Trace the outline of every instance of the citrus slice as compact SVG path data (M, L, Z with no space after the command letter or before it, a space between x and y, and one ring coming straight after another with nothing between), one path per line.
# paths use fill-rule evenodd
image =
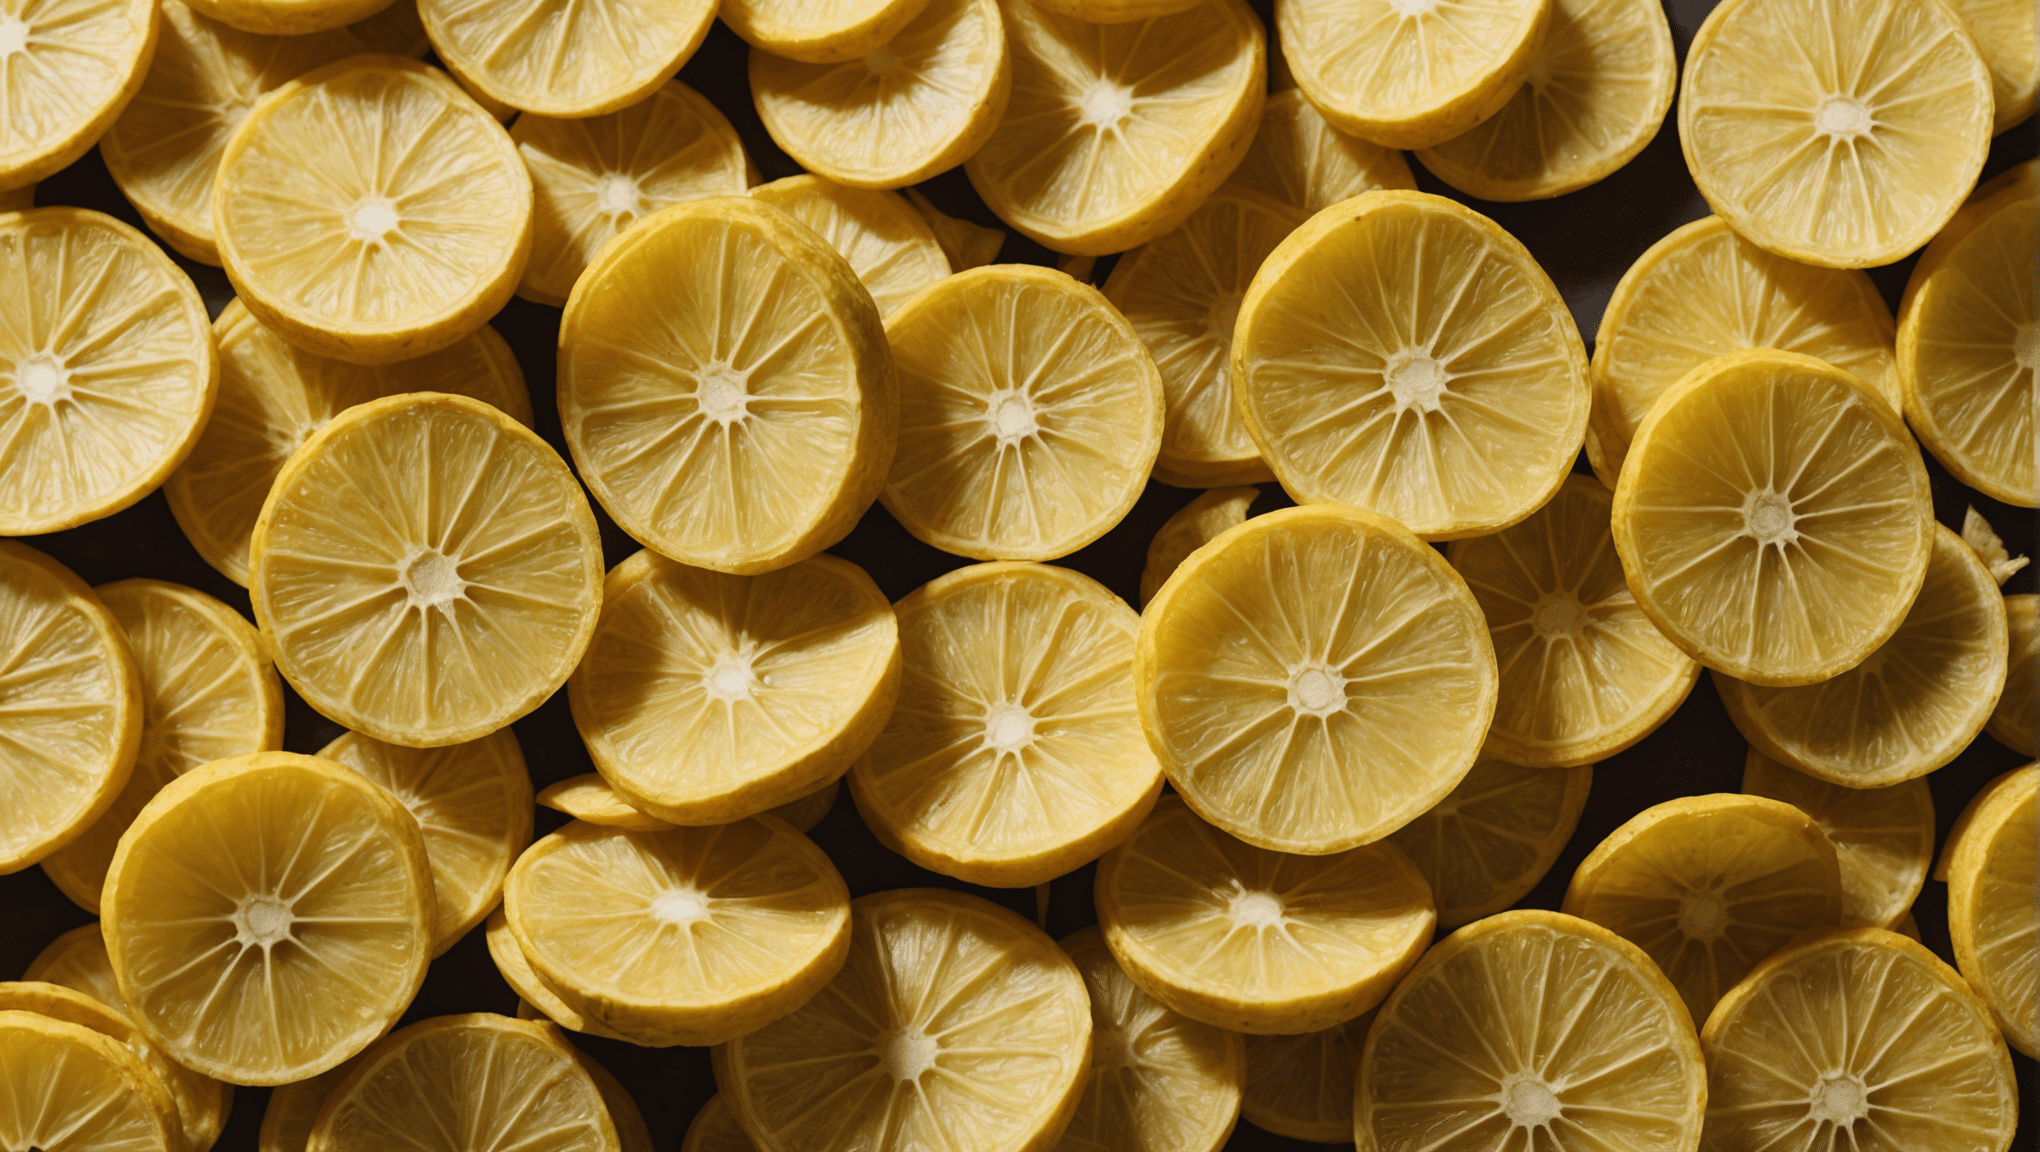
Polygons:
M0 701L0 809L9 815L0 825L0 875L21 871L76 840L106 812L127 785L139 752L146 708L139 673L121 624L82 581L55 560L16 542L0 540Z
M1370 192L1316 216L1289 236L1262 265L1241 307L1232 347L1231 379L1235 401L1260 454L1298 503L1334 502L1366 507L1394 517L1428 540L1483 535L1521 520L1552 496L1577 457L1588 415L1587 359L1569 312L1554 285L1522 245L1490 220L1454 202L1422 192Z
M1569 475L1552 499L1525 521L1493 535L1454 541L1446 553L1481 605L1495 650L1500 677L1495 718L1487 734L1487 753L1499 759L1536 768L1590 764L1630 747L1657 728L1686 698L1698 677L1699 665L1660 633L1631 595L1608 528L1613 496L1591 477Z
M155 580L135 579L100 586L95 594L120 625L139 672L142 731L132 774L110 807L78 837L42 861L42 867L59 889L86 910L98 914L103 881L119 840L145 804L169 781L203 764L241 754L281 748L284 734L284 701L280 683L257 630L232 608L195 589Z
M405 1010L422 981L430 954L433 909L430 870L417 826L390 794L330 761L283 752L264 752L215 762L174 780L147 806L120 842L105 887L103 931L121 991L144 1035L182 1065L230 1083L272 1085L303 1079L335 1066L374 1040Z
M100 923L95 921L62 934L43 949L25 970L22 980L56 984L85 994L125 1015L132 1015L113 971Z
M1122 23L1171 15L1194 7L1203 0L1034 0L1041 8L1096 24Z
M12 190L33 184L65 168L93 147L143 84L156 43L159 24L156 0L121 0L112 4L87 0L19 0L0 19L0 45L5 45L7 106L0 114L0 189Z
M759 50L788 60L823 63L859 60L884 46L928 6L929 0L724 0L717 13L740 37Z
M2040 97L2040 52L2036 52L2033 14L2027 12L2020 0L1951 0L1949 5L1972 36L1990 74L1994 100L1993 132L2000 134L2031 116Z
M1768 349L1754 349L1709 360L1663 394L1637 431L1616 489L1611 528L1631 592L1659 631L1706 667L1766 688L1805 685L1832 678L1864 661L1900 627L1924 579L1935 536L1928 480L1919 452L1894 410L1860 380L1822 360Z
M1876 927L1815 933L1767 960L1727 995L1708 1018L1702 1035L1708 1051L1707 1148L1764 1148L1802 1152L1846 1146L1866 1152L2003 1152L2012 1146L2017 1120L2017 1089L2011 1059L1984 1006L1953 969L1916 942Z
M1214 1152L1225 1145L1237 1121L1246 1069L1241 1036L1182 1016L1144 993L1120 968L1095 925L1064 938L1061 944L1082 973L1093 1009L1093 1074L1055 1152Z
M676 826L671 823L651 816L632 806L597 773L588 773L557 782L536 793L536 802L587 823L629 831L666 831Z
M1446 797L1475 762L1496 703L1495 660L1479 605L1444 559L1395 523L1373 513L1333 504L1269 512L1228 531L1188 558L1145 610L1135 672L1142 727L1175 788L1206 819L1249 843L1280 852L1335 853L1382 838Z
M542 839L521 856L505 887L505 911L511 931L536 978L577 1013L644 1045L717 1044L764 1026L793 1010L835 976L850 945L849 895L841 877L819 847L767 816L713 827L639 833L576 823Z
M1897 408L1901 397L1892 347L1896 332L1891 312L1866 272L1811 267L1771 253L1742 238L1720 216L1709 216L1672 231L1638 258L1617 284L1598 328L1590 370L1594 399L1586 442L1589 460L1606 487L1614 488L1636 431L1656 400L1690 371L1716 356L1762 346L1814 356L1857 376Z
M546 0L520 0L510 3L478 3L473 0L419 0L419 11L436 52L463 84L510 108L543 116L585 118L618 111L646 99L671 79L701 44L717 12L714 0L648 3L643 0L610 0L561 8Z
M2001 587L2015 574L2030 564L2030 558L2022 554L2014 557L1988 520L1979 513L1974 506L1968 506L1965 512L1961 534L1962 543L1980 559L1995 582Z
M229 302L212 326L221 362L218 397L211 417L188 457L164 484L165 495L185 535L206 562L238 584L248 584L248 545L264 501L291 454L338 413L354 405L401 392L430 391L464 395L489 403L529 427L533 416L522 373L508 345L492 326L484 325L447 348L412 361L381 367L360 366L299 350L262 325L237 298Z
M1120 521L1142 493L1162 438L1165 402L1161 376L1133 328L1098 291L1055 270L1023 265L994 265L954 275L935 284L891 315L886 326L900 373L901 407L899 446L881 498L894 517L918 538L946 551L979 559L1048 560L1068 554L1097 539Z
M79 1024L52 1019L33 1012L10 1010L0 1013L0 1147L56 1152L183 1152L174 1112L164 1100L154 1098L164 1090L142 1060L117 1040Z
M1931 875L1932 879L1945 883L1950 879L1950 865L1975 822L1975 817L1998 792L2016 787L2023 780L2018 769L2002 773L1993 778L1971 796L1948 831Z
M1952 531L1936 524L1926 579L1899 629L1861 663L1820 683L1791 688L1764 688L1715 673L1716 687L1729 715L1746 738L1769 757L1827 781L1852 788L1878 788L1921 777L1952 761L1983 729L2006 681L2006 603L1984 564Z
M411 360L453 344L483 325L511 296L530 253L533 192L530 178L509 136L439 70L403 57L364 55L313 70L275 89L249 113L227 143L213 189L214 231L220 259L243 303L263 324L300 349L354 363L383 364Z
M1746 758L1742 780L1743 792L1788 803L1815 820L1835 848L1842 887L1842 926L1894 928L1906 915L1922 887L1934 857L1935 816L1933 802L1925 781L1917 779L1886 787L1866 788L1846 787L1797 771L1751 748Z
M1430 885L1441 929L1451 929L1501 911L1530 893L1551 869L1578 824L1593 779L1591 765L1562 769L1528 768L1488 758L1476 764L1450 795L1391 835L1390 841L1403 849Z
M393 0L372 15L350 24L347 30L371 52L406 56L422 60L433 50L415 0Z
M922 1147L950 1152L1024 1152L1052 1147L1079 1103L1091 1064L1092 1022L1086 989L1076 966L1045 934L1009 911L972 896L937 889L880 892L854 901L849 959L836 979L789 1016L713 1050L715 1077L725 1103L760 1146L790 1152L849 1152L853 1149Z
M2040 826L2034 798L2040 790L2040 766L2029 765L2012 774L1978 806L1948 865L1948 920L1956 961L1963 974L1990 1005L2007 1040L2023 1054L2040 1060L2040 861L2036 861L2036 831Z
M1209 0L1176 13L1128 23L1094 24L1020 0L1000 0L1013 62L1011 108L965 168L986 205L1017 231L1058 252L1099 256L1135 247L1176 228L1218 187L1242 158L1261 119L1265 96L1266 36L1259 19L1242 0Z
M505 911L499 906L487 919L485 931L487 947L500 975L520 998L519 1017L525 1019L548 1020L570 1031L624 1041L623 1036L572 1009L536 976L509 926Z
M1844 905L1836 850L1814 819L1785 803L1760 796L1715 794L1685 797L1649 807L1612 832L1579 865L1564 896L1563 911L1597 923L1636 944L1661 967L1696 1019L1704 1019L1717 1000L1763 959L1805 929L1838 924Z
M656 1152L650 1131L635 1101L617 1078L591 1056L569 1042L568 1050L593 1081L618 1135L619 1152Z
M0 535L36 535L106 517L140 500L163 481L191 451L213 406L220 367L207 328L206 308L191 280L143 234L108 216L82 208L52 207L0 216L0 280L12 286L0 301Z
M1415 189L1416 183L1402 152L1345 133L1333 127L1299 90L1292 88L1269 94L1259 126L1241 162L1228 179L1227 185L1264 193L1309 215L1369 190Z
M342 725L392 743L433 748L478 739L529 712L564 683L590 641L600 608L601 555L597 527L574 475L545 442L495 408L463 397L426 392L374 400L343 411L312 436L278 475L249 545L251 602L282 673L313 707Z
M1147 993L1182 1015L1234 1031L1294 1034L1326 1029L1374 1008L1430 944L1437 919L1428 885L1407 856L1391 844L1371 844L1324 856L1300 856L1259 848L1224 835L1175 798L1166 798L1126 844L1102 858L1094 895L1105 939L1126 974Z
M400 1146L426 1152L622 1152L618 1132L596 1083L573 1046L554 1027L488 1012L427 1018L383 1038L357 1061L344 1080L332 1089L308 1140L308 1152L375 1152Z
M723 823L787 803L841 776L884 725L898 691L901 650L893 610L869 576L848 561L821 554L761 576L736 576L678 564L646 549L616 567L606 581L603 614L587 654L568 686L573 716L595 766L624 802L660 820L693 826Z
M905 190L909 202L928 225L949 261L952 272L961 272L995 262L1007 234L1000 229L985 227L971 221L950 216L937 209L918 189L910 188Z
M1297 85L1334 127L1392 148L1426 148L1454 138L1501 111L1534 68L1552 19L1553 0L1473 0L1449 4L1426 0L1279 0L1274 12L1284 59Z
M1342 1024L1314 1032L1297 1035L1246 1035L1245 1044L1247 1074L1241 1102L1242 1116L1254 1126L1287 1138L1340 1145L1352 1139L1354 1092L1362 1046L1376 1013L1371 1011Z
M1922 255L1907 284L1900 311L1897 363L1906 417L1924 445L1958 480L1999 500L2029 508L2040 502L2033 457L2035 375L2040 369L2040 305L2030 273L2035 253L2035 186L2027 180L1963 208Z
M2040 680L2040 595L2028 593L2005 596L2004 601L2008 624L2009 652L2008 672L2003 691L1986 725L1986 732L2000 743L2027 756L2040 755L2040 739L2036 739L2036 719L2040 719L2040 692L2036 692L2036 680Z
M897 604L903 672L898 703L868 752L850 769L850 787L860 812L880 841L923 867L977 884L999 887L1032 887L1073 870L1129 837L1159 796L1163 777L1140 732L1130 675L1141 621L1131 608L1096 581L1068 569L1009 562L969 566L929 582Z
M739 195L745 191L748 159L735 129L713 104L685 84L672 79L638 103L598 117L559 119L529 113L518 117L509 130L529 172L534 189L533 248L517 293L526 299L554 307L563 305L577 279L608 241L640 219L673 203L710 196Z
M821 822L833 808L841 789L841 776L795 799L767 810L766 814L781 819L797 831L808 832Z
M1676 83L1676 59L1665 9L1653 0L1552 0L1547 35L1524 81L1498 112L1461 134L1420 151L1417 159L1438 178L1471 196L1494 201L1522 201L1552 198L1590 186L1625 165L1655 138L1670 107Z
M483 920L500 901L505 877L520 852L531 842L534 800L524 758L514 734L507 727L476 741L447 747L419 749L388 744L357 733L347 733L322 748L317 755L353 769L397 798L418 824L429 861L434 892L433 956L443 953Z
M604 250L577 283L560 326L558 393L563 430L582 479L612 518L639 542L681 562L746 575L786 566L833 544L852 528L885 479L896 427L895 383L880 318L849 264L818 235L780 210L739 196L675 204L647 218Z
M1864 267L1891 263L1923 245L1946 223L1977 180L1991 136L1991 78L1962 20L1946 5L1928 0L1795 0L1790 4L1729 0L1713 8L1687 50L1679 109L1679 133L1688 169L1713 210L1758 246L1799 261L1829 267Z
M306 1079L279 1086L271 1090L258 1134L258 1152L305 1152L317 1117L332 1088L344 1080L358 1060L357 1056L327 1071Z
M1255 487L1213 488L1203 493L1172 515L1150 542L1140 582L1140 604L1144 609L1167 580L1189 555L1229 529L1247 520L1247 509L1261 493Z
M1542 910L1504 912L1457 931L1430 952L1377 1013L1360 1060L1353 1134L1362 1152L1411 1152L1434 1148L1598 1148L1692 1152L1700 1146L1708 1074L1690 1016L1651 958L1623 939L1586 921Z
M786 211L824 237L851 265L884 317L928 285L951 274L948 259L926 222L905 199L893 193L843 186L813 175L798 175L758 186L750 191L751 196Z
M231 1088L180 1066L148 1042L124 1015L86 994L54 984L24 981L0 983L0 1010L29 1012L80 1026L113 1039L142 1060L150 1075L139 1082L140 1093L155 1110L171 1117L172 1147L187 1152L206 1152L220 1136L231 1102Z
M708 1100L691 1121L681 1145L680 1152L756 1152L756 1147L739 1124L733 1111L724 1104L719 1093Z

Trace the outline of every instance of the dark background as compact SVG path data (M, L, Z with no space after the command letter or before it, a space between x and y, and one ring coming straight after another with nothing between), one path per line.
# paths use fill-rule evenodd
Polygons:
M1616 283L1635 258L1667 232L1709 211L1687 174L1676 135L1676 106L1655 141L1623 169L1591 188L1538 204L1495 204L1465 198L1410 161L1421 189L1469 202L1521 239L1557 283L1589 344ZM1681 795L1739 791L1745 744L1725 714L1708 676L1702 676L1688 701L1653 736L1598 766L1590 799L1573 838L1547 877L1519 906L1556 909L1576 865L1604 836L1640 809ZM26 542L55 556L92 584L146 575L195 586L249 613L248 594L207 566L185 540L160 492L105 520ZM650 1049L578 1035L573 1039L616 1074L638 1102L662 1152L677 1150L690 1119L714 1090L706 1049ZM918 868L879 845L861 822L846 790L812 836L835 861L855 895L904 886L940 886L973 892L1034 918L1034 891L981 889ZM736 126L766 180L801 171L765 133L748 96L744 44L719 23L679 76L714 101ZM50 939L91 919L34 868L0 879L0 978L16 978ZM422 990L401 1023L459 1011L515 1012L518 998L497 974L478 928L433 963ZM922 544L875 504L850 536L830 551L864 566L892 599L967 561ZM1146 547L1154 532L1196 493L1152 483L1124 522L1097 542L1058 563L1090 574L1134 604ZM566 457L552 392L559 310L514 299L493 321L517 354L533 394L538 432ZM594 770L571 722L564 690L514 726L537 786ZM1959 531L1966 505L1975 505L2003 535L2013 554L2040 556L2033 512L1998 503L1959 485L1928 455L1937 519ZM1941 837L1979 786L2024 758L1981 735L1957 760L1929 777ZM37 203L89 206L147 229L118 192L95 151L39 186ZM1053 882L1046 927L1057 938L1093 921L1091 866ZM1001 228L958 168L920 186L943 211ZM342 732L287 688L286 749L313 753ZM240 1088L219 1152L254 1152L268 1090ZM1944 884L1928 881L1914 909L1925 943L1950 962ZM2040 1064L2014 1055L2026 1106L2017 1146L2040 1149ZM2040 119L2013 129L1994 141L1984 177L2036 155ZM1680 56L1715 0L1664 0ZM170 254L194 278L215 316L233 295L223 272ZM1260 1152L1322 1147L1267 1134L1242 1121L1227 1148ZM602 527L606 564L614 565L638 549L591 501ZM1054 264L1055 255L1009 230L1002 261ZM1870 271L1894 310L1914 260ZM1277 485L1266 484L1254 513L1289 504ZM2006 592L2036 591L2036 567L2016 574ZM540 807L537 835L556 829L567 817ZM1271 0L1250 0L1270 29L1273 55ZM1110 256L1095 269L1097 283L1109 272Z

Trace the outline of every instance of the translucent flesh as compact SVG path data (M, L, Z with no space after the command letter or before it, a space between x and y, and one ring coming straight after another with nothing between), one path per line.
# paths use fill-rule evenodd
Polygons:
M1368 118L1404 118L1483 85L1501 68L1535 23L1541 5L1533 0L1468 0L1431 6L1419 15L1403 15L1408 6L1389 0L1285 0L1276 15L1285 58L1305 88Z
M2030 594L2005 596L2010 646L2008 671L2003 692L1987 725L1988 733L2001 743L2028 756L2040 753L2040 743L2035 734L2036 713L2040 713L2040 693L2036 693L2036 678L2040 678L2040 598Z
M2029 780L2023 787L2023 797L2009 794L1993 815L1997 817L1972 858L1978 866L1972 875L1951 879L1950 918L1956 956L1965 976L1976 985L1991 1005L2008 1041L2029 1057L2040 1058L2040 889L2036 889L2036 877L2040 877L2040 858L2036 858L2036 832L2040 832L2040 815L2036 815L2034 788Z
M1230 184L1266 194L1310 214L1363 192L1384 189L1413 189L1416 183L1401 152L1344 133L1332 127L1299 90L1270 94L1260 125L1243 159L1229 178Z
M884 317L928 285L950 274L950 263L929 227L905 199L894 193L844 187L813 176L801 175L758 186L750 195L789 213L819 234L850 263Z
M543 114L586 115L613 111L640 98L649 88L672 76L703 39L716 8L710 0L663 2L616 0L563 6L549 0L422 0L419 7L438 53L497 100Z
M1951 0L1950 5L1971 33L1991 75L1995 109L1994 131L2001 133L2033 114L2036 88L2040 88L2040 45L2036 45L2035 26L2036 16L2019 0Z
M124 1014L82 992L40 983L12 982L0 984L0 1010L19 1010L78 1025L115 1040L141 1060L155 1082L136 1085L138 1095L166 1114L167 1126L190 1149L208 1149L220 1135L231 1090L218 1082L181 1066L146 1040Z
M139 1060L113 1041L77 1025L59 1023L25 1011L0 1013L0 1147L61 1152L175 1152L179 1145L173 1118L160 1115L138 1090L138 1078L149 1075Z
M619 1040L625 1038L597 1021L583 1016L559 998L558 994L542 982L532 969L508 923L504 910L499 906L486 920L485 937L490 956L502 978L520 997L519 1018L549 1020L568 1030Z
M1455 927L1504 909L1529 893L1546 875L1578 823L1592 777L1591 766L1567 769L1527 768L1492 759L1480 761L1445 799L1392 834L1389 840L1404 850L1430 885L1442 929Z
M26 969L22 980L53 983L81 992L126 1015L131 1015L131 1011L120 991L108 955L100 925L95 921L63 934L45 948Z
M1145 607L1166 581L1189 555L1228 529L1244 522L1249 507L1260 494L1256 487L1210 489L1171 516L1149 544L1141 577L1141 606Z
M664 831L674 826L670 823L647 815L629 804L595 772L557 782L538 793L537 802L588 823L637 831Z
M1375 1016L1371 1011L1347 1023L1302 1035L1247 1035L1245 1041L1247 1075L1242 1100L1242 1117L1258 1128L1294 1139L1336 1144L1352 1139L1354 1090L1363 1042Z
M12 0L5 14L27 26L21 48L0 58L0 160L0 184L14 185L16 172L61 160L82 134L96 134L96 128L124 96L147 41L147 22L154 16L152 0Z
M337 1086L352 1069L356 1060L350 1060L337 1067L308 1079L277 1087L271 1091L263 1115L258 1152L307 1152L308 1141L319 1112L333 1087Z
M739 1124L735 1116L718 1095L711 1098L700 1110L688 1128L681 1152L755 1152L755 1147Z
M1840 870L1843 926L1892 927L1904 918L1926 879L1933 855L1935 821L1933 804L1924 780L1914 780L1888 787L1860 789L1829 783L1784 766L1752 749L1744 768L1743 791L1789 803L1814 819L1835 846Z

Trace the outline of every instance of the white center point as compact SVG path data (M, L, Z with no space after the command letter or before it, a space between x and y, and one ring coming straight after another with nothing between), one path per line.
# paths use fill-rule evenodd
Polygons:
M232 917L238 943L268 948L289 937L293 918L290 904L274 896L263 894L246 897L240 904Z
M732 701L752 697L755 679L750 660L740 655L733 654L719 658L704 676L704 687L711 696L722 701Z
M1711 891L1693 892L1684 900L1679 919L1679 929L1689 938L1708 940L1718 937L1726 925L1728 917L1725 905L1717 893Z
M882 1060L887 1070L896 1081L914 1081L934 1065L940 1050L940 1043L917 1028L908 1027L892 1034L884 1043Z
M1327 667L1316 665L1305 665L1293 669L1289 678L1288 691L1288 703L1294 711L1317 716L1325 716L1342 709L1346 706L1345 680Z
M1243 927L1270 928L1278 926L1283 922L1285 909L1282 901L1276 894L1263 890L1247 890L1243 888L1230 897L1226 914L1235 924Z
M0 15L0 59L4 59L25 50L30 31L29 25L17 17L9 15Z
M1385 373L1388 384L1399 410L1417 409L1422 412L1437 412L1440 408L1440 397L1445 389L1446 375L1441 364L1426 353L1410 350L1396 354L1390 360Z
M992 394L988 402L987 419L997 440L1001 447L1010 446L1040 430L1034 405L1019 390L1000 390Z
M1826 98L1817 109L1814 117L1816 129L1820 132L1839 139L1852 139L1870 132L1873 125L1873 118L1868 108L1860 101L1852 97L1838 94Z
M2021 368L2028 371L2040 369L2040 323L2026 323L2017 330L2014 340L2014 350L2016 361Z
M1569 591L1547 595L1532 612L1532 626L1539 638L1577 637L1586 621L1586 612L1575 594Z
M1784 496L1768 490L1750 493L1743 510L1747 534L1756 539L1760 545L1783 545L1797 540L1796 519L1790 501Z
M709 363L696 372L695 400L700 411L704 417L725 425L742 420L747 414L747 399L746 376L725 363Z
M1512 1124L1523 1127L1539 1127L1562 1115L1562 1106L1548 1084L1534 1075L1526 1074L1504 1086L1502 1103L1504 1112Z
M15 370L16 387L29 403L52 404L69 396L68 375L53 358L46 354L38 354L18 364Z
M708 914L708 899L693 887L679 887L665 890L653 899L650 908L652 915L663 923L683 926L706 918Z
M1442 0L1389 0L1389 7L1401 16L1411 18L1427 16L1436 10Z
M1108 79L1100 78L1094 82L1078 102L1079 123L1101 130L1116 129L1131 113L1133 104L1132 89Z
M901 64L899 56L891 49L890 45L883 45L866 55L863 59L864 65L871 76L883 78L898 70Z
M1018 705L1008 703L995 706L985 716L984 745L1000 753L1017 753L1031 744L1034 738L1035 721L1028 710Z
M457 563L436 550L426 550L412 557L402 568L402 582L414 605L422 607L436 606L463 597L467 583L459 576Z
M1229 345L1234 333L1244 296L1237 292L1222 292L1214 299L1207 316L1207 325L1212 335Z
M1809 1104L1809 1116L1816 1121L1847 1127L1868 1115L1865 1087L1861 1080L1853 1076L1843 1075L1826 1076L1813 1091Z
M640 207L640 193L638 183L629 176L618 173L607 173L597 179L595 186L595 198L598 211L604 214L614 216L636 215Z
M346 214L345 223L351 237L365 243L378 243L399 226L399 217L393 203L384 197L371 195L356 203Z

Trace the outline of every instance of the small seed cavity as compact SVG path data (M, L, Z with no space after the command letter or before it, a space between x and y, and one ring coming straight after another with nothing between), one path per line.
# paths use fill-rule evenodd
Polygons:
M1442 0L1389 0L1389 7L1400 16L1408 18L1417 18L1430 15L1438 8Z
M1587 613L1577 596L1568 590L1547 595L1533 610L1531 622L1534 630L1539 637L1548 640L1563 638L1577 638L1582 632L1587 620Z
M1749 494L1743 510L1746 533L1765 546L1782 546L1797 540L1796 518L1790 500L1783 495L1767 489Z
M716 362L702 366L696 373L695 400L702 416L726 426L742 420L748 413L747 375L724 363Z
M652 900L651 907L652 916L663 923L684 926L707 918L709 907L707 898L698 890L690 886L683 886L664 890Z
M1385 375L1391 392L1399 410L1415 410L1426 413L1440 411L1440 398L1446 388L1446 373L1441 363L1423 351L1412 349L1398 353L1390 359Z
M388 234L399 227L400 219L393 203L385 197L372 195L359 201L346 212L345 221L348 232L353 239L365 243L382 243Z
M1819 132L1840 140L1851 140L1869 133L1874 125L1873 117L1866 105L1852 96L1835 94L1822 101L1815 113L1815 127Z
M751 660L742 654L732 653L719 658L703 676L704 687L710 696L720 701L729 702L752 698L757 682Z
M1013 389L1003 389L993 393L988 402L987 419L1000 446L1010 446L1038 433L1040 429L1038 414L1032 402L1020 391Z
M1100 78L1094 82L1081 98L1078 106L1079 122L1102 131L1115 129L1131 115L1133 104L1133 89L1109 79Z
M1547 1124L1562 1114L1562 1106L1550 1086L1540 1078L1526 1074L1505 1087L1503 1094L1503 1111L1513 1125L1532 1128Z
M1727 909L1719 894L1712 891L1693 892L1684 899L1679 918L1679 928L1684 935L1692 939L1710 940L1720 935L1728 923Z
M1826 1075L1812 1093L1809 1103L1809 1115L1813 1120L1847 1128L1868 1115L1867 1096L1863 1081L1852 1075Z
M909 1027L895 1032L884 1042L882 1058L887 1070L895 1080L901 1082L914 1081L934 1066L941 1049L939 1041L917 1028Z
M270 947L290 937L294 917L291 904L273 895L259 894L244 898L233 915L232 921L236 930L236 941L244 946Z
M26 22L13 15L0 15L0 60L25 51L31 28Z
M1237 926L1257 928L1273 928L1284 922L1285 906L1280 897L1270 891L1241 889L1230 897L1226 914Z
M1016 704L1004 703L993 707L985 716L984 745L998 752L1008 754L1017 753L1030 745L1034 739L1036 721L1027 709Z
M14 372L16 388L29 403L53 404L70 396L67 372L54 358L45 353L40 353L19 363Z
M457 562L435 550L424 550L410 558L402 567L402 582L414 606L423 607L438 606L463 597L467 584L459 575Z
M605 173L595 182L595 198L598 211L606 215L619 217L634 216L639 213L641 206L639 185L635 179L620 173Z
M1346 706L1345 679L1328 667L1320 665L1299 665L1291 670L1288 685L1288 703L1291 708L1300 713L1317 716L1325 716L1342 709Z

